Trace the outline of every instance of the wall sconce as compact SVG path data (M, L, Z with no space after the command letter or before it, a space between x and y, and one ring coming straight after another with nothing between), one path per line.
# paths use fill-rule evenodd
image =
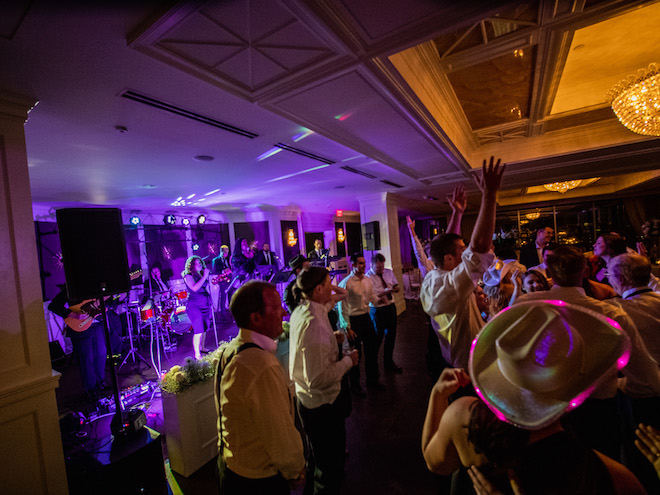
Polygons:
M288 230L287 239L287 244L291 247L295 246L297 242L297 237L296 239L295 234L293 228Z
M337 234L337 238L338 242L342 243L346 240L345 239L344 233L342 228L339 228Z

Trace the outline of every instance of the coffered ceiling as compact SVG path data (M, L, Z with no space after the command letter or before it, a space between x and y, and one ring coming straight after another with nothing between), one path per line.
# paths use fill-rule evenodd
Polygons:
M391 192L404 208L434 215L446 207L425 197L442 198L460 181L476 195L475 174L485 156L496 155L509 163L502 200L511 204L558 198L537 195L532 188L546 182L575 178L623 177L627 180L594 181L570 194L617 194L634 185L638 193L660 167L660 142L628 131L614 117L605 98L606 90L620 79L654 61L659 43L660 2L628 1L449 2L425 0L218 0L167 4L157 2L61 4L34 1L0 6L0 89L39 99L25 126L33 201L42 204L105 204L129 209L162 210L179 200L176 208L232 210L291 206L309 211L357 210L360 196Z

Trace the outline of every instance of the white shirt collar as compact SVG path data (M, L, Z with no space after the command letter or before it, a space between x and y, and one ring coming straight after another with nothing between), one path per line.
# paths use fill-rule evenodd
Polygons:
M624 299L628 297L631 294L638 291L643 290L646 292L645 289L649 289L648 285L645 287L636 287L630 288L624 291L620 296Z
M239 338L245 342L252 342L256 344L263 349L269 352L274 353L277 348L277 344L275 339L271 339L268 337L255 331L250 330L241 328L239 331Z

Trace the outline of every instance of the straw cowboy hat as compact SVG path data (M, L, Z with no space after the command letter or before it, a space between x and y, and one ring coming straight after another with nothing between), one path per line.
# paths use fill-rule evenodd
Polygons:
M628 361L630 341L616 323L590 310L560 301L534 301L517 304L501 312L483 328L473 343L469 360L469 372L478 394L495 414L499 418L524 429L538 429L555 421L566 411L574 408L583 402L599 383L602 377L615 367L622 368Z

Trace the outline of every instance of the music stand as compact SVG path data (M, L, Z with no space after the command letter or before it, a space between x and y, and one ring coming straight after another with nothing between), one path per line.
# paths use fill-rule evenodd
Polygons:
M284 283L288 281L293 271L289 269L282 269L274 274L270 282L276 284L280 283Z

